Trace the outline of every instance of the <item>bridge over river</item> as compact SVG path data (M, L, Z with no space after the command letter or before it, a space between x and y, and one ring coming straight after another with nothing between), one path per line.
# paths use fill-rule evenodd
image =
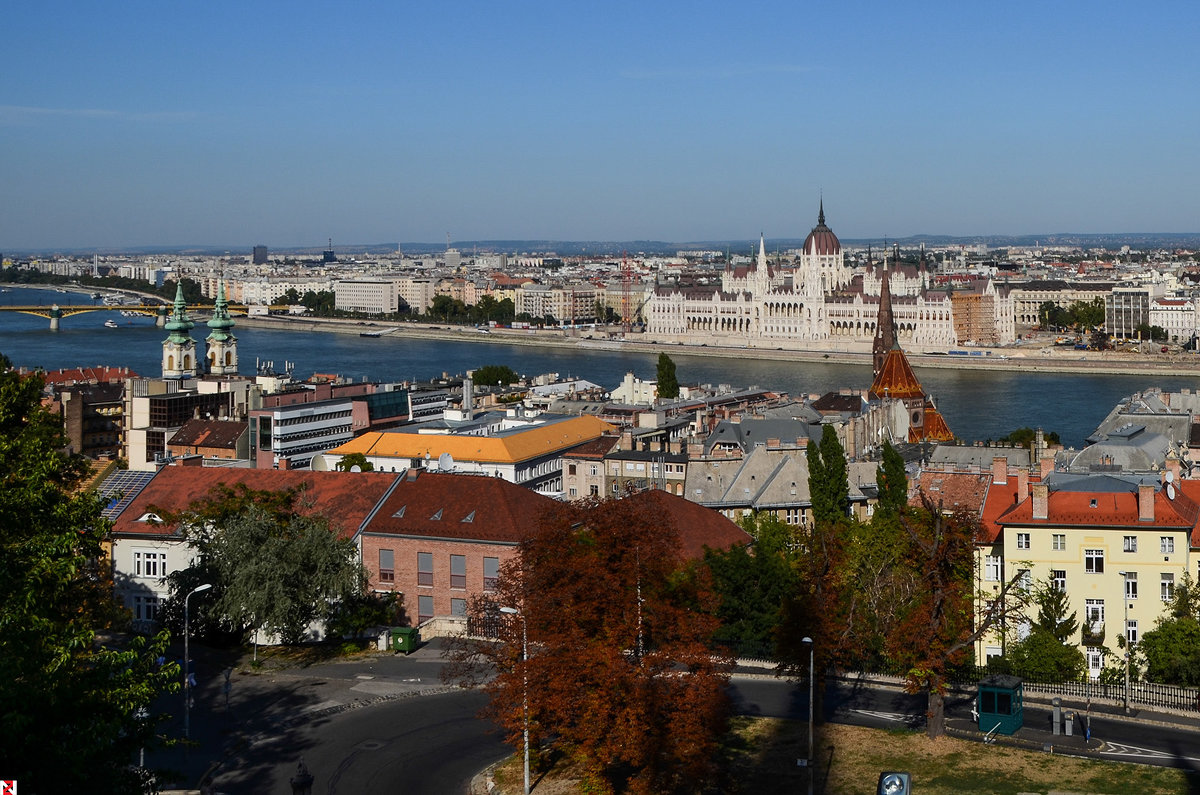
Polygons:
M59 330L61 318L88 313L117 311L156 318L156 326L163 327L173 307L169 304L101 305L52 304L48 305L10 305L0 306L0 312L19 313L47 318L50 322L49 327L51 331ZM208 304L193 304L185 307L189 317L200 318L210 315L214 307ZM229 314L245 316L249 313L246 305L228 304Z

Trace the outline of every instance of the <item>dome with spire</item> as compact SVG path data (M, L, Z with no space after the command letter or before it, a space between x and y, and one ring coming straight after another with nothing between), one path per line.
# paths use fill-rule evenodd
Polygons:
M818 223L804 240L803 252L808 255L819 255L831 256L839 254L841 250L840 242L837 237L826 224L823 208L823 198L820 204Z
M235 325L229 313L225 290L224 282L220 282L218 290L218 295L215 303L213 316L207 324L211 331L210 339L219 340L226 340L230 338L230 331Z

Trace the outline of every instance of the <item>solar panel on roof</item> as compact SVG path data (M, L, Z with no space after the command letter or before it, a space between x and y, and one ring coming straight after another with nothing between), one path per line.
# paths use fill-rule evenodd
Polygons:
M120 470L107 477L101 485L99 491L100 496L108 501L102 512L102 517L115 520L153 478L156 472Z

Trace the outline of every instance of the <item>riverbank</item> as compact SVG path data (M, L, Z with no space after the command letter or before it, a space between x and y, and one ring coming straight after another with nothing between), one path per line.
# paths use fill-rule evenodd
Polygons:
M732 359L750 359L796 363L820 362L870 366L870 352L806 350L788 350L700 345L662 344L650 340L597 338L594 333L572 330L494 329L414 323L398 324L351 320L285 316L237 317L237 325L265 329L305 331L414 339L446 340L486 345L500 344L558 349L619 351ZM975 348L962 355L910 353L908 357L914 367L920 369L981 370L1038 373L1183 376L1200 375L1200 354L1143 354L1110 351L1102 352L1052 348L1036 343L1005 348Z

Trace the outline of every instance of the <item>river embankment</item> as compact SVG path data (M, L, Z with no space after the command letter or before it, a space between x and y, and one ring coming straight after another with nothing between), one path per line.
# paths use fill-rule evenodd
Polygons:
M663 344L637 337L618 338L581 330L492 329L410 322L396 323L274 315L237 317L236 324L256 328L348 334L371 337L391 337L458 341L484 345L498 344L578 350L622 351L655 354L660 352L692 356L802 363L811 362L870 365L870 352L814 350L789 350L709 345ZM1042 343L996 348L972 348L959 355L909 353L908 358L915 368L1099 375L1149 375L1178 376L1200 375L1200 355L1183 353L1156 354L1110 351L1086 351L1049 347Z

